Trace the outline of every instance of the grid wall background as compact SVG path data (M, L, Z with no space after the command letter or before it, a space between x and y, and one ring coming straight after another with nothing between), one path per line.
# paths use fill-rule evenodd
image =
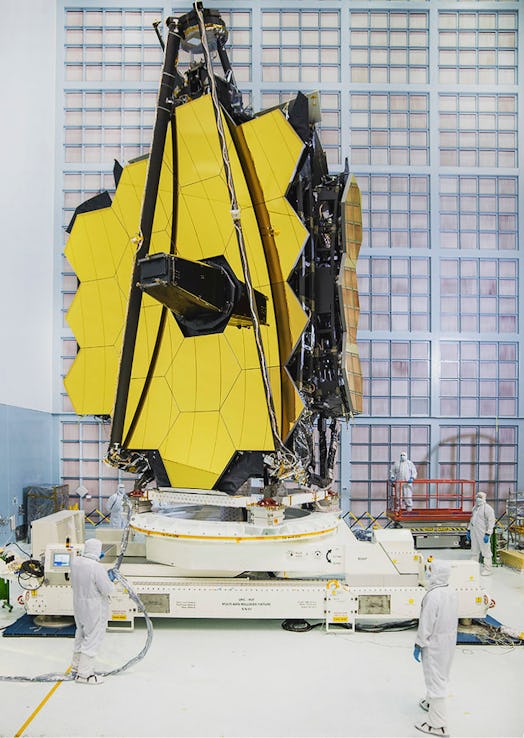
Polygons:
M524 357L518 316L523 306L520 208L522 201L523 102L517 85L524 52L522 10L518 1L477 0L460 4L450 0L396 2L368 0L355 9L341 1L292 0L272 5L266 0L221 5L213 0L207 5L219 8L230 30L229 54L246 104L257 110L275 105L302 91L319 90L322 114L320 133L331 169L340 171L347 156L362 190L364 237L358 268L361 309L359 340L365 379L365 411L343 435L340 476L349 492L343 503L358 515L367 509L377 516L385 509L387 471L403 448L418 467L419 476L476 479L501 514L508 491L524 487L524 461L518 462L518 439L523 430L523 399L519 394L519 367ZM164 6L146 1L106 2L92 9L79 2L65 3L59 16L58 57L64 62L61 88L63 205L60 249L66 241L65 228L78 204L102 189L113 190L113 158L123 163L149 150L162 53L151 25L154 19L188 11L187 3ZM62 475L72 490L83 483L99 505L113 490L118 474L100 461L106 450L109 427L97 418L77 418L64 392L62 396ZM76 289L76 277L62 256L62 309L64 317ZM65 375L74 358L77 344L62 320L62 370ZM181 55L181 69L191 61Z

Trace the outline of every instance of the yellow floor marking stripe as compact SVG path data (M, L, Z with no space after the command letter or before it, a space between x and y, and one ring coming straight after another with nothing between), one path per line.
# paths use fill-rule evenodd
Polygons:
M48 693L43 699L24 723L14 735L14 738L19 738L23 733L27 727L33 720L39 712L47 702L53 694L62 683L62 680L57 681ZM72 667L69 667L65 673L69 673Z

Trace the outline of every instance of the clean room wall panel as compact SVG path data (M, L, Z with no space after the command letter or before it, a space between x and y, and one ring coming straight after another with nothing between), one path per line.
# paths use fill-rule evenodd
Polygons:
M60 476L58 457L58 418L48 413L0 404L0 465L2 469L2 493L0 497L0 520L15 514L16 526L23 524L23 516L18 512L23 500L23 490L25 486L43 484L58 484ZM8 525L0 525L0 546L13 535Z
M55 224L55 109L56 5L45 0L37 0L29 4L10 0L2 3L2 20L0 24L0 45L2 61L2 114L0 118L0 139L2 147L2 177L0 181L3 269L4 277L0 294L0 344L3 350L0 365L0 402L22 408L52 412L53 402L54 322L55 288L54 282Z
M407 420L392 411L401 407L392 393L395 377L378 365L372 351L377 342L407 340L411 347L419 343L424 324L414 325L413 306L417 305L427 321L425 337L432 348L428 379L430 405L428 473L434 478L467 476L485 487L498 512L502 514L508 490L515 492L522 484L523 469L518 466L517 444L519 409L519 359L522 355L518 317L523 305L519 282L523 267L519 253L519 195L522 136L519 132L518 61L523 59L520 3L505 3L503 8L460 8L452 2L431 2L425 15L429 53L428 85L401 85L390 76L394 66L405 63L392 42L393 17L406 26L402 14L414 17L417 9L395 11L384 7L350 11L351 35L355 30L355 44L350 52L350 65L358 48L357 65L370 65L368 81L349 93L352 163L363 192L364 236L359 262L362 315L358 343L363 350L368 417L356 418L354 431L365 422L382 426L387 420L394 431ZM352 500L361 505L386 491L368 474L359 449L359 464L352 464ZM415 286L411 267L409 288L392 273L395 258L413 261L424 256L427 262L427 311L420 285ZM405 198L407 177L412 183L426 180L427 206L419 209L428 219L417 221ZM388 55L389 76L380 82L372 76L372 65L383 61L374 48L378 43ZM417 406L413 378L410 384L411 405L407 421L416 424L413 408ZM425 463L421 451L408 446L408 453L417 466ZM455 465L447 462L448 443L462 460ZM406 299L412 325L407 325L405 313ZM413 253L414 239L419 240L421 252ZM403 186L393 197L393 183ZM458 430L450 436L452 417ZM416 102L417 110L411 110L407 100ZM407 229L402 214L408 214Z

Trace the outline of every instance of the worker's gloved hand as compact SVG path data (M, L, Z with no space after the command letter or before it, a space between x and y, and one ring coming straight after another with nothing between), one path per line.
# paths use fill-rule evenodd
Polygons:
M413 654L414 659L418 662L422 661L421 660L421 649L419 645L415 643Z
M486 545L489 542L490 538L489 534L485 534L483 540Z
M390 482L393 482L391 483L395 482L395 477L394 475L390 475L390 479L389 477Z
M413 482L413 477L410 477L408 481L409 484L412 484Z
M466 531L466 539L469 543L471 540L471 534L469 529L467 530Z
M109 579L113 582L116 580L116 573L114 569L112 568L107 571Z

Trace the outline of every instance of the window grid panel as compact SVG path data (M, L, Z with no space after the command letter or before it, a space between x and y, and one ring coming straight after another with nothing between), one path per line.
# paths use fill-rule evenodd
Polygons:
M85 487L91 499L86 498L80 503L82 508L89 515L98 509L105 513L104 502L115 490L118 482L122 482L126 484L127 491L132 491L134 482L135 476L119 472L119 470L104 463L103 459L108 447L110 435L110 423L93 420L68 418L61 421L61 450L62 480L69 485L70 495L74 495L79 486Z
M467 418L480 417L518 417L518 344L509 342L441 341L441 351L440 412L442 416Z
M429 80L429 42L428 13L417 11L350 11L350 57L351 81L355 83L394 84L427 84Z
M439 95L439 146L441 166L516 168L518 164L517 123L517 96L512 94L479 94L447 93Z
M81 164L102 163L107 166L107 162L116 159L123 164L130 159L146 154L149 150L156 105L157 92L153 90L140 90L131 92L120 90L77 90L65 92L64 127L65 164Z
M159 7L145 10L109 9L92 10L88 9L65 10L65 82L122 81L156 81L158 77L158 70L162 60L162 51L152 25L154 21L162 16L163 8Z
M497 516L503 513L505 508L504 504L510 491L514 493L517 488L518 432L517 426L450 425L441 427L441 437L438 466L440 478L469 479L476 481L478 490L485 491L489 500L493 502Z
M430 247L429 221L430 209L430 178L425 175L377 175L357 174L356 177L361 190L363 221L363 244L371 248L410 248L417 249Z
M440 180L440 228L442 248L465 249L495 249L516 251L518 247L518 179L514 177L462 176L442 176Z
M431 353L429 341L419 341L359 340L359 347L364 389L363 396L366 415L373 417L424 417L430 415L430 375Z
M329 166L339 166L341 162L341 115L340 92L319 92L319 103L321 114L321 120L318 130L322 145L326 153L327 161ZM261 95L261 106L263 110L279 105L296 97L296 90L292 89L288 91L276 91L264 90Z
M253 76L252 67L252 50L253 46L252 33L252 12L250 8L239 10L221 8L220 13L228 29L228 40L225 48L233 68L236 82L241 88L243 83L251 82Z
M357 263L360 312L359 329L373 331L430 331L430 301L431 297L430 262L427 258L370 257L360 256Z
M350 94L351 140L351 161L353 166L369 165L429 166L429 95L424 93L359 92Z
M341 79L340 56L340 12L336 10L315 11L311 10L265 10L261 12L262 33L261 46L261 76L264 83L278 82L325 83L339 83Z
M442 259L440 291L441 299L441 331L476 333L518 333L518 264L517 260L501 259L463 259Z
M370 424L361 423L358 419L353 423L351 437L351 493L350 508L353 514L360 515L367 510L376 517L384 515L386 508L387 482L391 464L399 458L401 451L405 451L416 466L419 479L429 477L430 459L430 425L394 425Z
M440 11L439 16L439 80L441 84L510 85L517 85L517 56L518 52L517 27L517 13L501 11L493 12L458 12Z

